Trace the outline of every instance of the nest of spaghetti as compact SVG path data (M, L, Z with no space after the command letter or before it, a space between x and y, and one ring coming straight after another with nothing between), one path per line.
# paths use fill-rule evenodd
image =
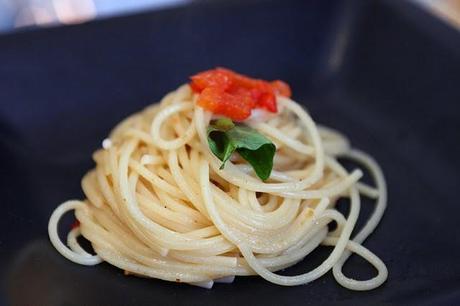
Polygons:
M92 155L97 166L85 175L81 183L87 199L82 201L74 200L62 204L55 212L50 222L50 228L55 228L61 215L73 209L80 225L69 233L66 246L55 239L54 244L63 255L77 263L91 265L105 261L132 274L176 282L182 282L209 288L216 282L232 282L235 276L258 275L271 282L287 286L305 284L318 278L331 270L338 283L353 290L366 290L375 288L384 282L387 276L386 267L378 257L364 247L362 243L378 224L386 205L386 188L382 172L374 160L366 154L351 148L347 139L338 132L317 125L306 111L299 104L284 96L277 96L278 113L249 118L245 124L271 141L276 146L271 173L265 181L261 180L247 162L237 154L233 154L223 168L222 162L210 149L207 129L214 117L212 113L197 105L198 95L186 84L162 98L161 102L129 117L115 127L102 148ZM301 275L284 276L274 272L297 264L320 245L331 247L329 256L319 266ZM355 280L344 275L341 268L352 252L357 254L376 267L377 275L369 280ZM376 207L366 224L355 236L351 237L360 211L360 200L363 195L375 199ZM361 183L362 171L358 168L349 172L338 162L339 157L353 160L361 167L368 169L375 182L374 187ZM346 217L334 207L339 198L349 198L349 212ZM80 234L90 241L96 255L90 254L79 245L77 239ZM335 229L330 231L329 223L336 223Z

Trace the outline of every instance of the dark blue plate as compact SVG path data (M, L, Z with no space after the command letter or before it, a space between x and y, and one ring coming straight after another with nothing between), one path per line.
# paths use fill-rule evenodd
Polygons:
M326 304L379 305L383 304L452 305L460 303L460 206L458 202L460 141L460 34L413 4L403 1L259 1L203 2L180 8L65 27L31 31L0 37L0 268L1 284L0 303L15 305L106 305L281 304L321 305ZM365 245L382 258L389 268L389 278L383 286L370 292L353 292L339 286L330 273L308 285L290 288L275 286L258 277L239 278L232 284L218 284L210 291L190 286L125 276L122 271L105 264L94 267L83 267L67 261L54 250L47 238L47 224L51 211L61 202L70 198L81 198L80 178L93 165L91 155L114 125L125 116L153 102L182 83L193 73L218 65L229 67L241 72L267 79L284 79L292 85L295 99L303 102L317 121L343 131L355 146L372 154L381 164L388 179L389 203L384 219ZM345 267L345 273L356 278L370 278L375 271L355 255ZM292 274L306 271L322 260L331 249L322 248L285 273ZM371 203L365 202L363 217L371 210ZM61 227L64 233L71 221L70 216Z

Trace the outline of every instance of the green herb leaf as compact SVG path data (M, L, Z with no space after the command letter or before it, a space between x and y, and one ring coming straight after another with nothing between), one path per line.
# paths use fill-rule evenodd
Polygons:
M255 130L247 126L239 124L235 125L229 118L222 118L212 122L208 129L208 141L211 151L222 161L221 170L225 165L225 163L235 151L252 166L255 172L260 179L264 180L268 179L273 167L273 159L276 149L275 145L267 138Z

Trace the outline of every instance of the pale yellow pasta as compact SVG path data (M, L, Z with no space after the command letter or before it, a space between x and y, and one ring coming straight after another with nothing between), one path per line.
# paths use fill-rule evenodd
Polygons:
M159 103L131 116L119 124L94 155L96 167L83 178L82 187L88 199L67 201L56 208L49 221L49 234L52 243L63 256L79 264L93 265L106 261L133 274L210 288L214 281L231 282L235 276L258 274L268 281L285 286L305 284L318 278L331 270L338 283L352 290L368 290L380 286L387 278L387 269L380 259L361 244L378 224L386 207L386 186L382 172L376 162L365 153L352 149L344 136L328 128L319 127L300 105L286 97L276 97L281 110L276 116L264 122L249 119L248 124L272 140L277 146L272 174L266 182L261 181L241 158L235 157L220 170L221 162L208 148L206 129L213 115L196 105L196 96L186 84L168 95ZM333 246L332 251L326 260L313 270L297 276L283 276L274 272L296 264L320 245ZM376 268L378 275L368 280L356 280L346 277L342 271L342 266L352 252L364 258ZM373 214L355 237L351 236L360 211L360 196L374 197L376 204ZM69 232L67 245L60 241L57 232L59 219L69 210L73 210L81 226ZM348 173L337 160L338 156L348 158L365 167L375 179L375 188L359 182L363 172L358 168ZM349 215L345 216L334 208L339 197L348 197L350 201ZM81 247L76 238L80 234L91 242L96 255L90 254ZM329 231L328 225L331 221L338 224L334 231Z

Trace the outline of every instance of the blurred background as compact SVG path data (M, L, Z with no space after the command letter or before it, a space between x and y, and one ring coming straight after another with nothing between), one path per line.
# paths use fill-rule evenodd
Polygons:
M199 0L0 0L0 33L16 31L23 28L54 26L62 24L72 24L85 22L93 19L128 14L145 11L184 5L190 2ZM410 0L420 4L427 9L447 22L460 29L460 0Z
M0 32L8 32L17 30L25 27L46 26L53 26L61 24L72 24L84 22L94 19L133 13L183 5L193 0L0 0Z

